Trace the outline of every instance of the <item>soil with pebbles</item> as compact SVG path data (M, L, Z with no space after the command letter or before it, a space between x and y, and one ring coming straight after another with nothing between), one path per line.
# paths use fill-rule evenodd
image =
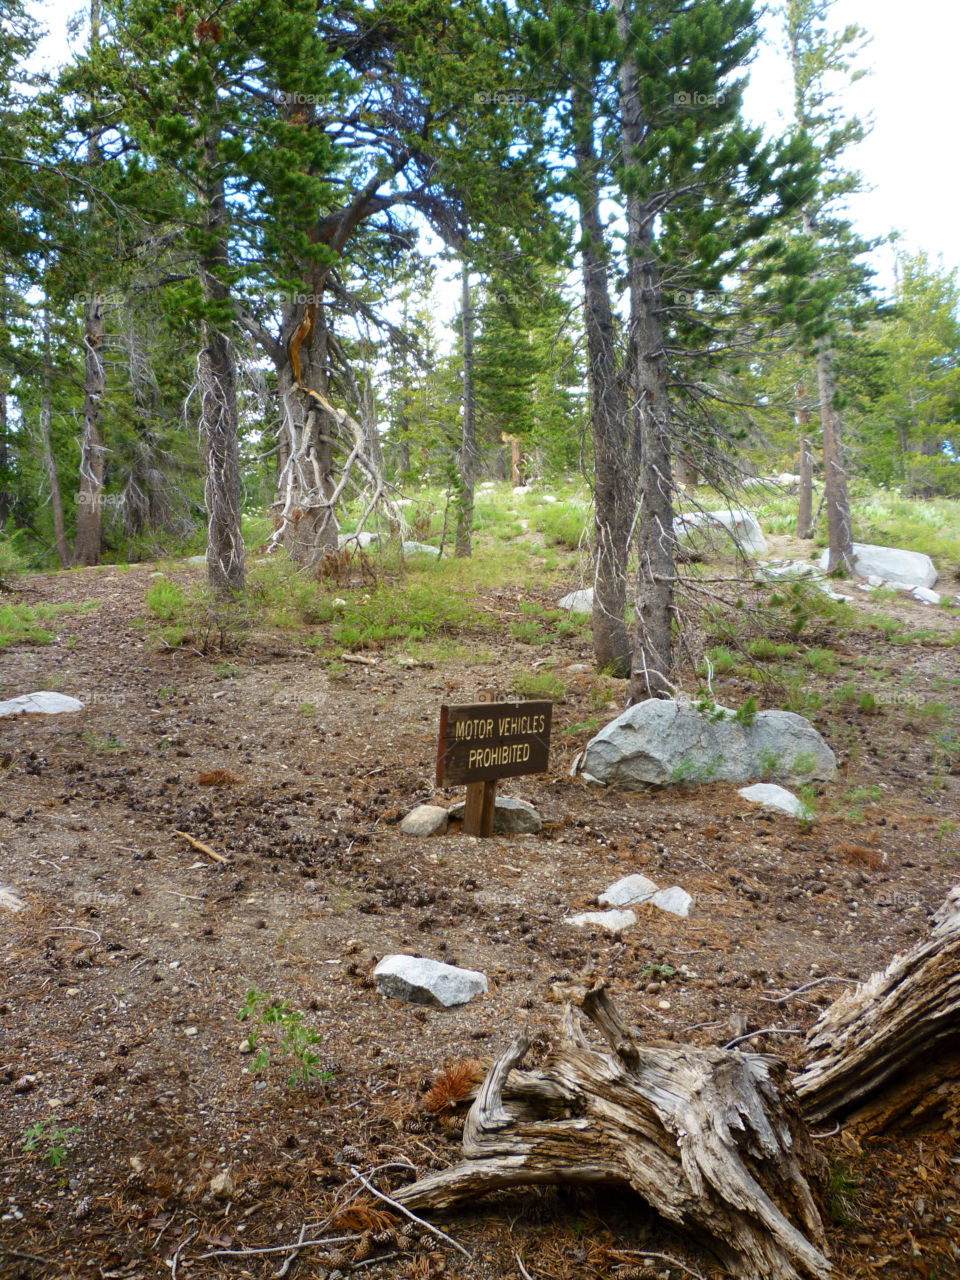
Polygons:
M156 651L140 620L151 566L32 577L17 584L25 603L99 601L97 610L59 615L53 644L20 646L0 653L0 698L52 686L85 701L77 715L0 721L0 881L26 900L23 912L0 912L0 1277L273 1276L287 1255L244 1252L296 1241L305 1222L349 1241L303 1251L283 1273L293 1276L521 1276L551 1277L641 1275L635 1249L669 1255L714 1277L717 1264L627 1196L552 1189L498 1196L441 1224L473 1254L472 1262L415 1225L402 1232L357 1202L337 1217L358 1187L354 1173L378 1169L383 1189L458 1158L459 1121L422 1106L439 1068L466 1059L489 1063L521 1026L533 1032L533 1058L547 1051L564 1000L594 980L604 980L643 1037L717 1045L752 1032L750 1047L799 1061L802 1033L837 994L915 941L957 877L958 756L943 756L922 701L950 699L936 682L960 676L960 647L893 646L875 632L852 630L837 647L837 673L810 677L825 689L863 675L862 654L889 654L889 680L910 674L909 697L888 698L877 715L831 710L814 718L841 758L842 781L821 791L813 827L750 807L726 784L626 795L591 790L568 775L597 707L596 678L564 667L590 661L585 641L544 649L504 641L494 663L403 666L384 653L331 679L299 635L254 635L228 656ZM824 1201L838 1276L960 1276L960 1173L954 1138L931 1129L858 1148L840 1133L817 1139L834 1173ZM400 835L398 822L416 802L452 803L463 793L437 792L433 780L439 703L464 700L547 657L569 688L555 712L551 773L502 784L543 814L542 834L475 840L459 832L423 841ZM379 957L402 950L485 971L491 991L467 1006L445 1011L382 1000L369 976ZM636 927L617 937L571 929L562 919L631 871L688 889L698 904L687 921L640 907ZM319 1036L316 1080L289 1084L298 1061L281 1043L282 1025L261 1030L270 1061L256 1072L239 1012L251 986L289 1004ZM916 627L958 628L944 612L900 604ZM488 609L516 613L517 593L489 593ZM718 698L736 706L737 681L717 682ZM683 1274L667 1260L650 1274Z

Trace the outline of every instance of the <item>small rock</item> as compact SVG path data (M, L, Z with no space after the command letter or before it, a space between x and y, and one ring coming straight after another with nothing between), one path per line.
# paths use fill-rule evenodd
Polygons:
M425 837L444 834L447 830L449 818L447 809L441 806L423 804L418 806L405 816L400 825L400 830L407 835Z
M13 912L18 912L24 909L25 905L24 901L12 890L4 887L0 887L0 908L4 908Z
M806 811L802 801L789 790L774 784L759 783L739 790L738 794L749 802L761 805L764 809L779 811L794 817L802 817Z
M433 557L439 557L440 553L439 549L430 545L410 540L412 541L404 541L402 545L403 553L407 555L420 554Z
M541 497L541 501L551 504L557 502L558 500L554 495L548 494L543 494Z
M184 1029L184 1036L192 1038L198 1036L198 1028L195 1026L189 1026Z
M590 672L591 668L587 663L573 663L568 665L565 669L568 673L575 674L586 673Z
M585 912L566 917L564 923L578 928L597 927L615 933L632 926L636 924L636 916L631 910L611 910L600 912Z
M497 795L495 799L495 805L493 831L499 834L538 834L542 828L542 820L537 810L527 802L512 797ZM448 812L450 819L462 820L465 809L465 802L459 802L451 807Z
M217 1199L226 1200L232 1198L235 1192L235 1182L229 1171L223 1170L211 1178L208 1187L210 1195Z
M74 712L82 709L84 704L77 699L60 693L47 691L39 691L0 702L0 718L15 716L23 714L34 714L53 715Z
M920 602L930 605L939 605L941 600L941 595L936 591L926 587L919 586L914 588L912 592L913 598Z
M671 1004L669 1000L662 999L657 1002L657 1006L659 1010L667 1011L671 1008Z
M254 1045L249 1038L244 1038L240 1043L238 1047L239 1052L244 1055L248 1055L254 1051Z
M482 972L464 969L437 961L400 954L386 956L376 967L373 974L379 995L412 1003L445 1008L467 1003L476 996L488 991L488 981Z
M13 1084L13 1092L19 1094L27 1093L33 1090L36 1084L36 1076L32 1074L25 1074L17 1079Z
M672 886L657 891L647 900L653 905L669 913L682 917L688 917L693 904L692 896L679 886Z
M558 608L577 613L591 613L593 608L594 588L586 588L569 593L558 602Z
M626 906L645 901L653 896L658 890L658 886L651 880L640 874L632 874L617 881L599 896L599 904L616 907Z

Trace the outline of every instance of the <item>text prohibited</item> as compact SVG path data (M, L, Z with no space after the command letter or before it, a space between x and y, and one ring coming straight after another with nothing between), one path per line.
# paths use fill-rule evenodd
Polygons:
M438 786L460 785L547 771L552 713L552 703L548 701L524 702L480 703L441 707L436 781Z

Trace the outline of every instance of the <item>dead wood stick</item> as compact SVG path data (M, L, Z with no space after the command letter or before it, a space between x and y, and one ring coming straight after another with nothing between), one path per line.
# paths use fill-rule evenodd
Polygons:
M466 1248L454 1239L432 1224L419 1217L400 1203L376 1188L356 1169L351 1166L351 1171L372 1194L386 1203L412 1221L416 1223L463 1254L469 1261L473 1262L473 1257Z
M228 858L212 849L211 847L200 841L183 831L175 830L174 834L184 838L193 847L209 856L219 863L226 864L230 861Z

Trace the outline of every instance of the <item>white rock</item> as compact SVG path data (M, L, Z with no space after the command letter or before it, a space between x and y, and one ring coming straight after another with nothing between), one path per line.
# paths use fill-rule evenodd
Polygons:
M206 554L201 555L197 555L186 558L186 563L191 564L204 565L207 563Z
M566 917L564 923L578 928L597 927L615 933L632 926L636 924L636 917L633 911L627 910L610 910L601 912L585 912Z
M722 781L746 782L765 777L792 784L814 779L831 780L838 774L834 754L814 727L797 714L778 710L760 711L750 725L737 720L731 711L718 707L711 713L701 712L696 706L668 700L649 699L631 707L606 726L586 745L580 768L614 789L638 790L651 785Z
M930 605L939 605L942 596L937 592L926 587L919 586L914 588L912 594L914 598L920 602Z
M803 802L789 790L774 784L760 783L740 789L738 794L749 802L760 805L766 809L779 811L795 817L803 816L805 809Z
M937 571L930 557L922 553L868 544L853 543L855 573L868 579L872 575L880 578L885 582L904 585L912 588L916 586L932 587L937 579ZM829 560L829 551L825 549L818 563L821 569L826 570Z
M415 541L409 540L403 542L402 547L403 553L407 555L418 554L426 555L434 557L439 557L440 553L439 549L430 545Z
M802 481L802 476L792 473L781 473L772 478L773 483L782 488L798 488Z
M658 886L650 879L640 874L632 874L617 881L599 896L599 903L606 906L621 907L645 901L653 896L658 890Z
M871 588L879 588L884 586L884 579L877 574L872 573L867 575L867 585Z
M531 491L527 486L517 486L512 489L512 494L515 496L527 496Z
M687 917L693 905L693 897L679 886L671 886L671 887L658 890L648 901L653 905L669 913L682 917Z
M809 562L799 561L795 561L777 565L767 565L759 566L760 576L773 579L796 577L806 578L818 575L819 571L817 567Z
M82 709L84 704L77 699L60 693L47 691L39 691L34 693L20 696L0 703L0 718L25 714L36 714L53 715L73 712Z
M496 795L495 800L493 831L499 834L537 834L542 828L542 820L537 810L525 801L504 795ZM461 801L448 809L449 819L462 820L465 810L465 802Z
M18 912L24 909L25 905L24 901L12 890L4 887L0 887L0 908L4 908L13 912Z
M425 837L442 834L446 832L449 820L447 808L440 806L423 804L418 806L405 816L400 825L400 831L407 835Z
M553 495L549 494L543 494L541 497L541 501L551 504L555 503L559 500Z
M376 967L374 974L378 992L385 997L444 1008L466 1003L488 990L488 983L484 973L465 969L432 960L400 954L386 956Z
M591 613L593 608L594 588L587 588L572 592L562 598L558 603L558 608L578 613Z
M740 510L719 510L714 511L697 511L675 516L673 523L675 536L679 539L686 538L696 539L699 534L701 539L705 531L724 530L734 539L746 555L766 555L769 548L754 514Z

